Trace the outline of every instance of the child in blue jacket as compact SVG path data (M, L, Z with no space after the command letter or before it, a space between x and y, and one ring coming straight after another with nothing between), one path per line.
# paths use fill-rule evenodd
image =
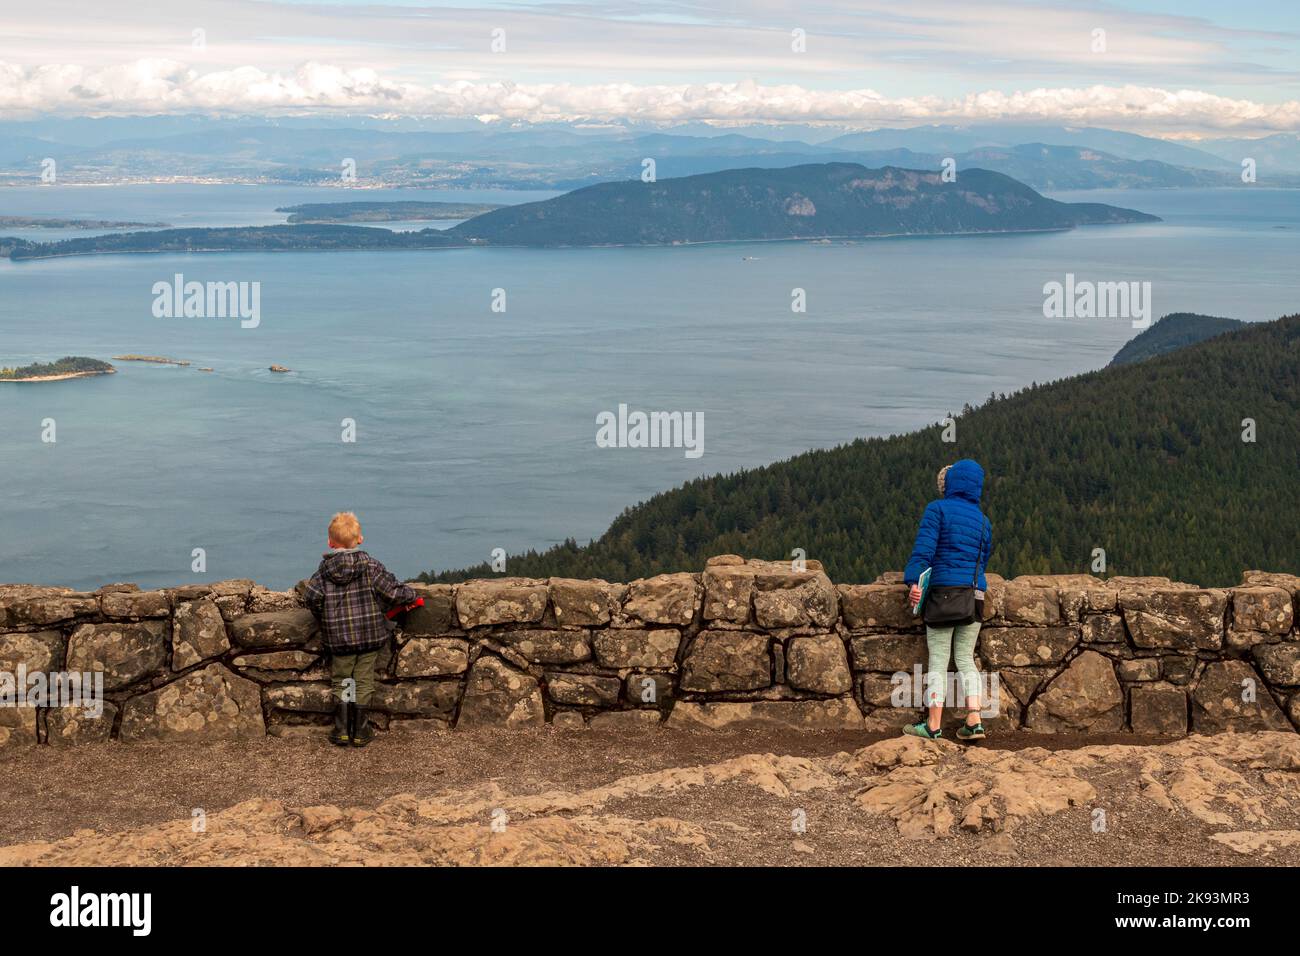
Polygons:
M913 605L921 599L919 576L928 568L932 569L928 587L975 587L975 613L969 620L937 626L927 625L928 666L926 697L928 720L906 726L904 733L934 739L942 736L941 723L949 658L954 656L968 711L964 726L957 731L957 737L965 742L986 737L980 715L980 678L974 662L974 651L981 624L986 581L984 573L991 550L991 524L980 508L984 474L982 467L972 459L962 459L938 472L938 487L942 498L931 501L923 512L911 557L904 572L904 583L911 585L910 600Z

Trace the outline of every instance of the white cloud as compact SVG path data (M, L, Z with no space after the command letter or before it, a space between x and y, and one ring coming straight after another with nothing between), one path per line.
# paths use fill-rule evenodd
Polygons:
M1210 18L1133 11L1134 0L931 0L903 5L894 0L689 0L528 0L420 0L411 3L289 2L278 0L136 0L90 16L85 0L0 1L7 4L0 58L29 65L69 62L92 68L156 57L175 57L216 69L248 65L284 72L305 61L375 68L412 82L445 82L468 73L526 81L693 83L752 76L822 87L844 81L899 93L1099 83L1203 87L1230 94L1230 87L1253 87L1258 98L1298 81L1295 33L1248 29L1245 23L1280 18L1243 17L1229 7ZM508 54L490 52L490 33L500 27L508 35ZM807 52L792 53L790 31L796 27L807 32ZM203 29L207 47L199 54L191 49L192 30ZM1092 49L1095 29L1107 32L1104 55Z
M1300 129L1300 101L1264 103L1188 89L1175 90L1136 85L1039 88L1007 92L993 90L954 97L888 97L872 89L825 90L794 84L761 84L754 81L694 83L519 83L468 79L427 84L397 81L369 68L349 68L313 61L287 71L268 71L252 66L204 70L173 59L141 59L130 63L94 68L63 64L28 67L0 61L0 114L11 117L49 113L108 114L201 111L240 113L322 111L373 112L394 115L456 117L490 116L526 121L631 119L658 122L699 120L831 122L867 126L934 122L1039 121L1180 133L1221 131L1258 132Z

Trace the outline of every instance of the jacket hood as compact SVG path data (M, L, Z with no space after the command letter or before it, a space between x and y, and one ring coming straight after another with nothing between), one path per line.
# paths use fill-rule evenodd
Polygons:
M321 561L320 570L323 576L337 586L345 586L363 572L366 554L358 549L340 549L326 552Z
M961 459L952 465L946 474L944 484L944 498L961 498L978 505L981 499L984 474L982 467L973 459Z

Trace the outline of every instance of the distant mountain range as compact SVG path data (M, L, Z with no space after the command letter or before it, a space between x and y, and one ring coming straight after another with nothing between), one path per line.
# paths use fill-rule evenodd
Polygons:
M904 148L921 152L951 154L994 147L1004 148L1033 143L1080 147L1105 153L1118 158L1141 161L1156 161L1175 166L1224 171L1239 171L1239 164L1216 154L1183 144L1130 133L1091 127L1067 127L1044 125L1003 124L981 124L968 126L933 125L899 129L882 129L844 135L822 144L836 149L869 150Z
M1151 222L1159 218L1133 210L1096 203L1065 203L1043 197L1034 190L1002 174L976 169L961 171L954 182L945 182L938 172L890 167L871 169L848 163L824 163L776 169L742 169L653 182L623 181L589 186L549 200L494 209L446 230L428 229L408 232L344 225L308 225L175 229L104 235L46 243L0 238L0 254L16 260L117 252L180 252L309 249L428 249L475 245L551 246L656 245L703 242L948 235L1059 230L1087 224Z
M803 164L811 160L853 162L870 167L892 165L915 169L939 170L950 160L957 170L976 168L1002 173L1040 190L1063 190L1227 186L1240 184L1239 173L1177 166L1160 161L1127 159L1087 147L1049 145L1037 142L1011 146L983 146L966 151L942 152L920 152L905 148L835 152L820 150L807 153L768 152L743 158L747 164L771 168ZM742 157L699 153L669 156L655 161L661 175L681 176L733 168ZM635 178L640 166L622 168L620 178ZM1291 179L1300 186L1299 175Z
M1300 172L1300 133L1288 132L1247 140L1233 138L1202 141L1198 145L1200 150L1220 157L1239 166L1242 159L1249 157L1255 159L1260 168L1295 173Z
M639 177L644 159L654 159L661 179L742 167L784 167L828 160L933 169L950 157L962 168L978 167L1008 174L1040 189L1214 186L1240 186L1241 160L1255 158L1259 183L1300 187L1300 136L1286 133L1254 140L1222 139L1191 145L1107 129L1015 124L916 127L825 135L826 130L753 126L730 132L693 124L658 132L632 126L594 129L558 124L503 126L444 122L428 130L356 116L334 123L256 119L205 119L197 117L133 117L77 120L0 121L0 182L38 182L43 158L54 158L63 182L110 182L173 178L250 182L340 184L343 161L354 163L359 183L378 185L454 188L528 188L568 190L602 181Z
M1167 576L1209 585L1235 585L1245 568L1264 567L1300 574L1300 510L1294 507L1300 428L1300 376L1296 375L1300 314L1256 324L1134 364L1116 366L998 397L960 414L957 445L944 443L941 426L810 452L760 468L699 479L628 508L598 540L508 557L509 574L533 577L597 577L616 582L701 565L709 556L730 553L787 561L795 548L820 561L836 582L867 582L906 563L922 508L935 494L935 472L960 456L980 460L987 475L982 504L994 527L990 569L1007 576L1031 573L1088 573L1097 547L1105 548L1108 574ZM494 576L487 564L420 577L441 582ZM1242 416L1256 420L1259 440L1242 441Z

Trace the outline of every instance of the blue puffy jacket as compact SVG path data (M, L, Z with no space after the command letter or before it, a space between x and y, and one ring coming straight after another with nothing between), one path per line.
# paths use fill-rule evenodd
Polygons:
M962 459L953 464L945 475L943 499L931 501L926 507L921 519L912 554L904 572L904 583L915 584L925 568L932 568L930 586L969 586L978 567L976 588L986 590L985 569L991 549L991 524L979 507L984 477L983 468L972 459Z

